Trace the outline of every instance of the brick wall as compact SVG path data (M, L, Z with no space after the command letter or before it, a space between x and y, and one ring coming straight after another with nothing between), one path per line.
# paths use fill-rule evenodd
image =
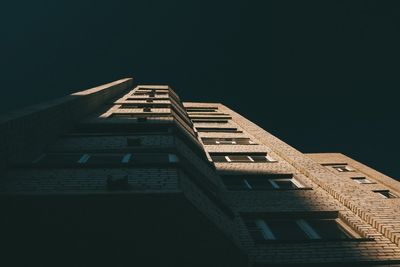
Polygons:
M252 191L248 192L238 191L225 191L223 195L238 215L235 221L240 238L254 263L284 264L299 263L370 262L383 263L398 262L400 258L400 251L396 237L398 216L399 199L383 199L350 179L343 180L347 174L338 175L283 142L240 115L220 104L194 103L184 103L186 107L205 107L218 106L218 111L232 116L232 120L227 124L221 124L217 126L205 123L194 125L205 127L236 127L244 133L198 133L202 137L248 137L259 145L211 145L204 146L207 152L266 152L279 162L272 163L214 163L218 172L224 174L248 174L291 173L304 184L312 188L312 190L268 191ZM278 212L339 211L339 217L349 225L364 238L369 240L362 239L348 242L329 242L290 244L285 243L257 244L252 240L240 214L244 212ZM379 175L373 170L353 161L346 160L356 169L360 169L369 175L376 177L382 184L380 188L384 185L394 190L398 189L399 183L387 176ZM319 155L314 157L321 161L323 157ZM331 156L330 160L340 160Z
M57 136L70 128L74 122L80 120L100 107L107 101L117 96L132 87L132 79L124 79L80 92L49 102L6 114L0 117L0 174L10 163L29 160L38 155L44 148L48 144L55 140Z

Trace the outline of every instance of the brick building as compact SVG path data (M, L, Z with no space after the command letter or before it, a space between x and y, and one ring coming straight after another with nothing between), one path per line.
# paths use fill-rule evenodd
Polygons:
M134 86L131 79L124 79L0 117L0 207L2 211L1 230L2 262L7 266L195 266L321 266L400 266L400 183L339 153L303 154L220 103L182 102L169 86Z

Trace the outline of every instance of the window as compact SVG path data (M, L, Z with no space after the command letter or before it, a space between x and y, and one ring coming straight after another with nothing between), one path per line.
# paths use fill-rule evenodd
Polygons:
M206 113L211 112L216 112L218 108L216 107L189 107L191 108L186 108L186 111L189 112L202 112Z
M389 190L374 190L373 192L377 193L377 194L383 198L398 198L398 196L394 194Z
M356 182L360 184L374 184L376 183L371 181L365 177L352 177L351 179Z
M110 166L114 166L142 164L153 164L174 163L178 163L179 159L176 154L160 153L134 153L136 154L128 153L106 153L70 154L63 154L47 154L43 155L33 162L35 164L55 166L68 166L73 165L92 166L94 167L99 166L103 167Z
M206 145L251 145L256 143L252 141L248 138L202 138L203 143Z
M331 167L333 168L339 172L352 172L355 170L350 167L346 165L336 165Z
M82 155L80 159L78 161L79 164L83 164L87 162L89 160L90 156L89 154L86 154Z
M179 157L178 159L177 155L173 154L168 154L168 159L170 163L175 163L179 162Z
M227 115L218 116L212 115L214 116L205 116L204 114L198 115L190 114L191 119L194 120L227 120L231 119L231 116Z
M237 163L246 162L251 163L272 162L278 162L272 158L268 155L264 153L259 154L259 153L244 154L236 153L225 154L215 153L210 153L211 159L215 162L226 162Z
M137 122L142 123L148 122L147 121L147 117L138 117L137 120Z
M151 111L151 108L168 108L171 106L167 104L146 104L142 103L144 104L122 104L120 108L121 109L143 109L150 108Z
M217 119L192 119L192 122L195 123L228 123L228 120L224 119L219 119L221 120Z
M294 179L292 174L282 174L278 175L243 175L245 176L238 175L222 176L223 181L226 186L228 190L237 191L246 191L269 190L289 190L301 188L305 188L302 184L295 179Z
M152 111L150 107L145 107L144 109L143 107L143 112L151 112Z
M84 157L80 154L66 153L52 153L48 154L44 154L40 156L40 157L33 161L33 163L38 164L36 163L48 165L67 164L71 164L78 163L79 161L83 162L87 160L88 159L81 159Z
M130 159L133 156L130 154L118 154L105 153L101 154L87 154L83 155L81 159L86 155L87 155L87 159L83 162L79 162L79 163L84 164L86 163L91 165L94 164L96 165L101 164L111 164L128 163Z
M111 114L109 117L112 118L129 119L134 118L136 117L132 114L116 113Z
M260 243L267 241L281 240L282 241L296 241L319 240L344 240L360 236L353 231L341 220L336 217L328 216L319 216L324 214L308 215L310 214L288 215L285 219L285 215L280 214L277 216L273 214L268 214L245 219L245 223L249 231L255 242Z
M242 131L240 131L236 128L223 128L205 127L196 127L196 130L199 132L218 132L235 133L242 133Z

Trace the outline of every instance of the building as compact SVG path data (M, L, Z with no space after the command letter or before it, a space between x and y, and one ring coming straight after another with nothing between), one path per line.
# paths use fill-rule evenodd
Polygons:
M339 153L303 154L222 104L210 103L182 102L169 86L134 86L131 79L124 79L77 93L54 101L0 117L0 192L2 261L4 266L171 266L350 266L400 266L400 183Z

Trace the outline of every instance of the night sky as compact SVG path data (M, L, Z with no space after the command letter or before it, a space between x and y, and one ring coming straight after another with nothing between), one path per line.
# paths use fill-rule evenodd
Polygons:
M399 153L400 149L399 100L397 92L400 88L400 1L286 1L282 0L270 1L189 1L152 0L136 1L15 1L1 4L0 12L1 90L0 113L44 101L125 77L134 77L137 83L170 84L184 101L200 101L221 102L303 152L341 152L393 177L400 178Z

